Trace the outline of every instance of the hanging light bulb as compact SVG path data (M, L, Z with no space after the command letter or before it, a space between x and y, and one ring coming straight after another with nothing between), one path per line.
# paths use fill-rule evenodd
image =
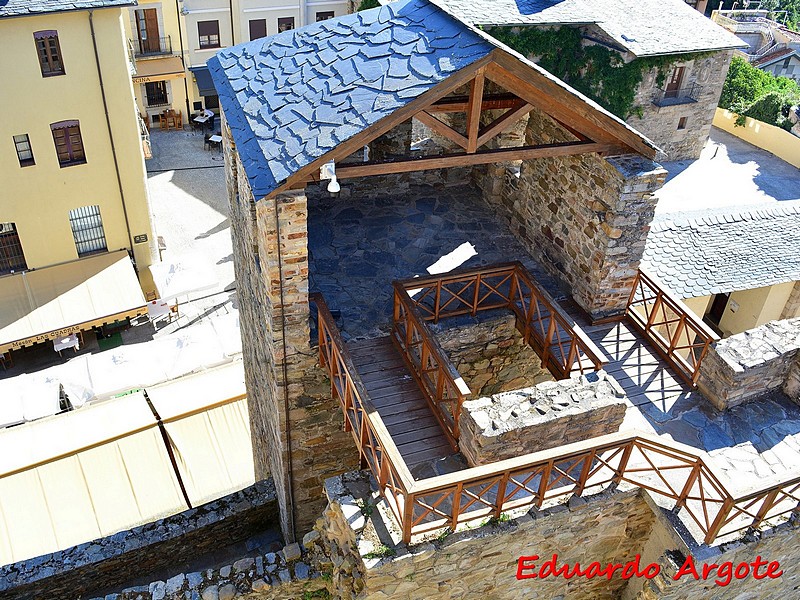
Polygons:
M334 194L339 193L341 189L340 185L335 174L333 174L330 179L327 189L328 192Z

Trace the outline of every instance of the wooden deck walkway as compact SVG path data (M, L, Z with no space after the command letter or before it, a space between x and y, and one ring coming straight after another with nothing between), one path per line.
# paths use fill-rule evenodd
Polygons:
M633 405L652 403L663 412L669 411L675 401L689 393L691 389L647 343L643 337L626 321L596 326L583 326L584 330L595 343L605 351L609 362L604 369L622 386Z
M416 382L407 368L405 363L388 336L374 339L348 343L347 347L352 357L354 365L366 388L372 402L380 415L408 468L413 470L415 466L452 455L453 451Z

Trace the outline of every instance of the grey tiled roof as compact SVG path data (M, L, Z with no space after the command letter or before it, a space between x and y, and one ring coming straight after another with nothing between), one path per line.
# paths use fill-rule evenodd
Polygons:
M290 176L350 138L407 104L457 71L487 55L495 47L425 0L408 0L326 21L222 50L207 63L256 199L268 195Z
M111 7L133 6L137 4L136 0L0 0L0 18L11 17L16 17L48 13L95 9Z
M578 25L593 24L602 30L619 45L637 56L659 55L734 48L747 46L741 40L728 31L714 23L681 0L433 0L460 18L475 25Z
M656 275L681 298L690 298L761 287L800 280L800 204L786 207L758 207L737 213L713 214L692 219L681 218L673 221L661 221L653 223L647 239L642 266Z
M451 16L427 0L401 0L382 7L336 18L219 51L207 64L255 198L263 198L277 189L292 175L338 147L342 143L396 111L457 72L499 48L513 55L541 77L547 78L590 107L613 128L625 128L640 138L643 144L657 150L656 146L640 133L562 81L479 30Z

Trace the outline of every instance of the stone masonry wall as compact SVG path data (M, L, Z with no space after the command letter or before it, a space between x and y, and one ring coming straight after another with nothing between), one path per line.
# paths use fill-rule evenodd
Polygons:
M762 395L771 389L782 388L793 399L798 400L798 387L796 383L800 358L800 318L780 321L773 321L761 326L735 335L720 341L711 347L701 365L698 386L701 392L721 411Z
M255 534L275 527L279 515L273 481L268 479L243 490L195 508L128 530L57 552L12 564L0 567L0 598L11 600L38 598L50 600L73 600L88 591L114 587L150 571L159 570L249 538Z
M796 281L793 287L789 297L781 313L780 319L788 319L796 317L800 317L800 281Z
M437 325L429 324L430 328L471 391L474 398L530 386L545 381L553 381L553 376L542 365L538 356L529 345L525 344L515 325L515 316L508 314L485 321L448 327L448 319Z
M288 541L308 530L323 507L322 483L326 477L354 468L359 457L342 428L343 416L317 361L317 351L310 346L308 290L307 210L306 195L301 191L286 192L268 200L254 200L228 130L224 128L224 138L228 187L231 203L231 223L249 406L257 478L273 474L281 508L281 528ZM276 211L280 239L276 229Z
M625 394L614 380L601 371L588 375L566 380L547 382L531 387L464 402L460 418L460 431L459 448L471 466L483 465L619 431L626 412Z
M521 598L552 598L593 600L618 598L627 581L577 578L566 581L561 578L516 580L517 562L520 556L536 554L545 559L558 552L560 562L625 562L639 553L653 526L654 514L638 490L608 492L539 511L535 510L505 522L489 523L414 545L394 544L378 532L385 531L385 520L380 505L362 513L358 504L364 505L349 482L337 479L326 483L329 506L314 535L307 539L309 547L331 557L328 568L332 570L332 595L343 600L355 598L370 600L432 600L486 598L494 600L517 600Z
M628 123L650 139L666 153L666 160L672 161L698 158L709 136L714 116L732 55L732 51L723 51L691 61L674 63L670 68L685 66L685 72L681 90L688 89L694 85L696 91L696 101L692 101L664 106L657 106L653 101L654 96L662 89L657 86L657 70L653 69L645 75L638 89L633 106L640 109L642 113L633 115L626 119ZM685 128L678 129L679 122L682 117L686 118Z
M656 204L653 194L664 182L667 171L651 161L632 155L605 159L593 154L574 156L545 158L523 162L515 194L495 193L485 196L507 214L512 230L540 263L569 286L574 299L596 319L624 312L640 261ZM575 139L541 111L532 111L528 124L526 143L531 144L552 143Z

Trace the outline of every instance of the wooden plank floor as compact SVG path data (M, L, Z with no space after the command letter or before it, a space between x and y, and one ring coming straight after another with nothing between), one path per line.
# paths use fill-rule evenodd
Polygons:
M626 321L595 326L583 326L584 330L589 336L606 354L609 361L605 368L608 373L613 376L622 387L634 405L653 403L660 411L668 412L677 399L689 393L691 389L648 344L642 336Z
M410 470L415 466L452 455L453 451L421 391L389 337L347 343L347 346L357 371L363 382L372 401Z

